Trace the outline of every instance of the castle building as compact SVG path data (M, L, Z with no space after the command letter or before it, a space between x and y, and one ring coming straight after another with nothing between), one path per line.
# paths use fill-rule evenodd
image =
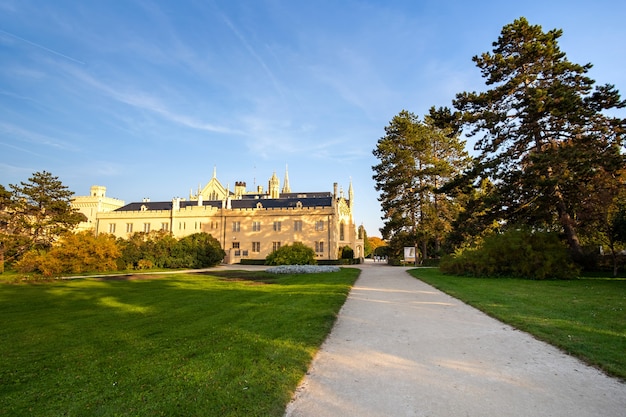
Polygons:
M332 192L291 192L287 171L282 189L276 173L269 179L267 192L260 186L251 191L246 190L246 182L236 182L232 192L220 183L214 169L213 178L202 188L198 187L197 193L190 192L189 199L175 198L170 201L152 202L146 199L141 202L134 202L109 211L97 211L95 218L95 232L111 234L125 239L135 232L147 232L158 230L169 232L177 238L200 232L206 232L218 240L226 253L225 263L237 263L244 259L264 259L273 251L282 246L299 242L314 249L318 260L334 260L340 258L340 249L347 246L353 249L355 258L363 258L363 240L358 234L353 217L354 195L351 182L347 198L335 183ZM75 201L81 201L79 196Z
M124 206L125 202L116 198L106 197L106 187L95 185L91 187L89 196L79 196L72 199L72 207L76 209L87 217L87 221L81 223L77 226L76 231L95 230L96 222L96 217L97 213L107 212L115 210Z

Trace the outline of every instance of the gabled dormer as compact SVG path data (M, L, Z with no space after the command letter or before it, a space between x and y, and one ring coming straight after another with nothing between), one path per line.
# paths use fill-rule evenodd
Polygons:
M191 196L191 200L197 200L200 195L204 201L208 201L225 200L229 196L229 192L219 181L216 176L216 169L214 168L213 176L209 182L200 190L196 196Z

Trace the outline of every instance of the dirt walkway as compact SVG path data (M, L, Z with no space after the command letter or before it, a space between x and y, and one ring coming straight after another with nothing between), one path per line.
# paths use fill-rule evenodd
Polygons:
M558 417L597 416L626 417L626 385L611 378L550 346L493 319L476 310L409 276L404 268L394 268L370 263L362 266L362 273L340 313L339 318L286 411L285 417L314 417L337 416L379 417L422 416L436 417L465 416L486 417L491 416Z

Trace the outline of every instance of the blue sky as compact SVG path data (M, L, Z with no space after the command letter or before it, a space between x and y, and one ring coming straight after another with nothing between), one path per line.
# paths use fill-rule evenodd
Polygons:
M185 196L210 180L216 167L218 179L232 189L235 181L246 181L249 189L266 184L274 171L282 179L287 164L292 191L331 191L335 181L346 191L352 179L356 199L355 221L365 226L369 236L379 235L382 219L370 168L378 162L371 154L389 121L404 108L422 117L431 106L449 106L456 93L486 89L471 57L490 50L502 27L522 15L545 30L563 28L560 46L572 62L594 64L590 76L600 84L610 83L626 92L626 4L614 1L486 1L227 0L167 1L135 0L0 0L0 184L6 186L27 180L33 172L48 170L78 195L88 195L90 185L105 185L109 196L132 202L148 197L157 202Z

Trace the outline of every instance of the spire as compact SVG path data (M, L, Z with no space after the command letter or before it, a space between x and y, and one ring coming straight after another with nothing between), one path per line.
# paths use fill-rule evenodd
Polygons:
M350 202L350 206L354 205L353 204L354 194L352 182L352 179L350 178L349 188L348 193L348 197Z
M213 177L214 178L216 178L216 166L214 166Z
M352 179L350 176L350 180L348 194L349 201L348 202L350 210L351 216L354 208L354 192L352 183Z
M280 189L279 184L279 180L275 173L275 171L269 181L269 190L268 190L270 199L271 198L279 198L279 191Z
M284 182L282 190L282 193L291 193L290 184L289 186L288 169L288 165L286 165L286 169L285 173Z

